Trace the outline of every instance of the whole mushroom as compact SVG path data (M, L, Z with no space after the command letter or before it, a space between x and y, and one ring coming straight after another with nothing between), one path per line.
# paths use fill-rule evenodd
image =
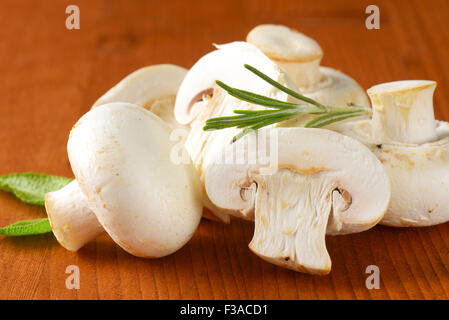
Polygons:
M202 213L202 195L200 182L192 165L184 164L174 164L170 158L170 150L173 145L169 139L171 128L159 118L141 107L128 103L109 103L98 107L85 114L76 124L70 134L68 145L68 153L73 172L83 193L87 199L89 207L95 214L98 220L115 242L128 252L136 256L149 258L160 257L170 254L182 247L192 236L198 226Z
M253 238L249 246L252 251L269 262L298 271L316 274L327 274L331 268L331 261L325 243L325 234L344 234L364 231L378 223L387 209L390 197L390 184L389 179L381 163L369 149L354 139L325 129L285 128L260 129L259 135L253 134L226 147L225 154L246 154L246 162L227 162L220 158L208 167L205 179L207 193L211 201L218 207L236 212L253 212L255 221L255 229ZM261 154L254 146L260 138L262 132L267 140L276 141L275 155L278 159L277 167L267 167L261 164Z
M435 81L414 80L385 83L372 87L368 91L373 107L373 114L372 119L351 121L332 129L359 140L371 148L374 153L380 159L390 176L392 188L392 196L390 206L381 223L386 225L398 227L421 226L429 226L449 221L449 124L441 121L435 121L433 107L433 95L436 85Z
M187 72L184 68L175 65L163 64L145 67L133 72L108 91L93 104L92 109L107 103L118 102L127 102L135 104L152 112L165 121L170 127L187 129L174 120L174 104L177 91ZM62 246L71 251L76 251L89 242L104 232L94 213L89 209L86 198L79 188L78 181L74 181L60 190L48 193L45 200L46 210L52 225L52 230L58 241Z

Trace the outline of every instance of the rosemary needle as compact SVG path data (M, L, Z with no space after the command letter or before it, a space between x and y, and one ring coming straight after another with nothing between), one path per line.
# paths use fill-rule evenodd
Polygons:
M304 96L299 93L292 90L286 87L274 80L269 77L257 69L245 63L244 67L275 87L280 90L288 94L293 97L311 104L315 105L321 109L325 109L325 106L324 106L320 103L310 98Z
M324 123L331 120L332 119L345 117L351 115L351 116L357 113L361 113L361 110L354 110L352 111L348 111L330 112L322 116L320 116L310 121L303 126L307 128L313 127L324 126L319 124Z
M297 104L282 101L267 97L246 91L230 87L217 79L216 84L221 87L225 90L231 95L242 100L252 103L268 107L277 108L295 108Z

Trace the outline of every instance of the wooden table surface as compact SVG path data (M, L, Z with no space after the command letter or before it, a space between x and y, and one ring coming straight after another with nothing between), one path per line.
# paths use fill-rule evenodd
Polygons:
M1 0L0 9L0 174L29 171L72 176L66 153L66 143L70 128L98 97L127 74L143 66L160 63L173 63L189 68L199 57L213 49L211 44L242 40L251 28L262 23L282 23L298 29L316 39L326 52L322 64L343 70L355 78L366 88L378 83L403 79L432 79L438 82L435 100L437 119L449 120L449 1L317 1L281 0L271 1L250 0L216 1L101 1L97 0L43 1ZM327 276L311 276L282 269L264 262L251 253L247 246L252 236L253 224L235 220L229 226L204 220L189 244L171 256L156 260L145 260L128 255L104 234L75 254L63 249L51 234L22 238L0 238L0 298L7 299L449 299L449 223L435 227L400 229L378 226L364 233L327 238L327 246L333 262L332 273ZM0 225L45 216L44 208L22 204L9 194L0 192ZM69 31L65 27L65 7L70 4L78 4L81 14L81 29ZM372 2L380 7L381 30L367 30L365 8ZM65 285L67 265L77 265L80 269L80 290L68 290ZM365 285L367 265L377 265L380 269L380 290L368 290Z

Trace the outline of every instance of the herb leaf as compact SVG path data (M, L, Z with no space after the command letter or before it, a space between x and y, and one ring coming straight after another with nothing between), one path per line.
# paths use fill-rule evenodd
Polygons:
M65 186L72 181L72 179L64 177L33 173L17 173L1 176L0 177L0 190L13 193L17 198L26 203L30 204L41 205L45 205L45 194L49 192L58 190Z
M225 90L231 95L242 100L259 105L265 106L267 107L283 109L284 108L295 108L297 104L282 101L260 95L254 93L239 89L233 88L218 80L217 79L216 84L221 87Z
M13 236L24 236L41 234L48 233L52 231L50 223L48 218L40 218L42 219L29 220L25 220L17 222L2 228L0 228L0 235Z
M322 116L316 118L308 122L304 125L304 127L309 128L317 128L339 121L364 114L362 110L354 110L352 111L347 111L331 112Z

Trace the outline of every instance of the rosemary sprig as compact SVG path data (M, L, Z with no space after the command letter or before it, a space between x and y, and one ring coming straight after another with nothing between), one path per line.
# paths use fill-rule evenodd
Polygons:
M227 93L241 100L258 105L271 108L267 110L234 110L235 116L228 116L212 118L207 120L203 130L207 131L214 130L219 130L234 127L244 129L234 137L233 142L251 132L266 126L288 120L294 117L306 114L314 114L321 115L305 124L306 128L317 128L350 118L370 113L370 109L352 104L347 107L340 107L326 106L308 97L306 97L284 86L252 66L245 64L244 67L262 79L278 89L299 100L306 104L298 104L279 100L231 87L218 80L216 81L217 85L224 89Z

